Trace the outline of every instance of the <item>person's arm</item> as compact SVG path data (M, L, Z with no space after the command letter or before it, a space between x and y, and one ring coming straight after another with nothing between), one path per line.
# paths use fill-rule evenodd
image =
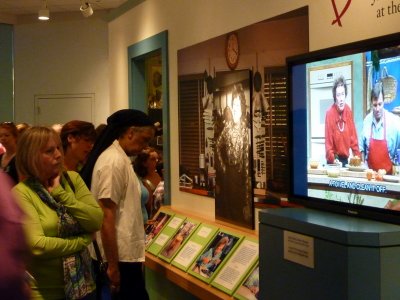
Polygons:
M327 163L333 163L335 159L335 155L333 149L333 141L332 126L333 126L330 121L329 115L329 111L328 111L325 118L325 143L326 157Z
M39 257L42 256L48 258L55 258L71 254L80 251L90 244L91 240L91 234L84 234L66 238L62 238L54 236L46 236L43 229L41 219L37 207L45 206L36 194L29 192L22 185L17 185L14 190L17 200L25 214L24 223L24 227L26 234L27 241L31 249L32 254ZM51 216L47 216L43 222L50 221ZM34 202L37 196L37 203Z
M350 147L352 151L354 156L362 157L361 156L358 140L358 136L356 128L352 117L352 113L350 112L349 111L349 115L350 133Z
M77 220L84 230L90 233L100 230L103 219L103 212L84 182L78 173L74 172L69 172L72 184L74 185L75 193L71 190L64 189L61 185L59 185L51 191L51 195L60 203L65 206L70 214Z
M101 235L102 243L104 251L108 264L107 274L111 282L112 286L119 287L120 283L120 276L118 263L119 261L118 247L117 244L115 222L116 218L117 204L108 198L103 198L98 200L104 213L104 220L101 229Z
M143 180L142 182L144 186L148 191L149 194L148 199L148 200L145 205L148 215L149 219L150 219L154 216L152 212L153 212L153 205L154 199L153 195L154 189L148 184L151 184L150 180Z
M395 136L396 136L395 140L395 144L393 157L395 157L397 154L397 150L400 149L400 116L399 118L396 114L396 123ZM400 157L397 157L398 160L400 160Z
M359 148L361 160L364 163L366 163L367 147L366 134L365 129L366 131L366 119L364 119L363 124L363 125L360 136L359 137Z

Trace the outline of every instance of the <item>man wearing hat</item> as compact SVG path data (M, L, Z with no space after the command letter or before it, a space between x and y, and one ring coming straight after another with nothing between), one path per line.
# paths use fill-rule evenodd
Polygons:
M140 204L141 192L140 183L132 167L130 156L137 154L146 147L155 134L155 128L149 117L143 112L132 109L123 109L112 114L107 120L107 126L97 140L85 166L81 173L104 212L104 219L101 231L97 233L96 239L103 259L108 262L107 274L110 281L112 291L118 295L118 299L149 299L145 286L142 271L142 264L145 258L144 227ZM96 259L95 252L91 251L92 257Z

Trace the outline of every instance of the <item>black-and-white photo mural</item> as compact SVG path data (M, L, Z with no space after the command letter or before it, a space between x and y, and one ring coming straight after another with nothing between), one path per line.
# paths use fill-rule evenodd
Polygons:
M289 172L287 154L288 139L287 134L287 86L286 57L298 54L308 51L308 24L307 9L303 8L276 18L259 22L179 50L178 55L179 152L179 181L180 191L215 198L215 219L254 229L254 208L257 203L268 203L279 204L287 198Z

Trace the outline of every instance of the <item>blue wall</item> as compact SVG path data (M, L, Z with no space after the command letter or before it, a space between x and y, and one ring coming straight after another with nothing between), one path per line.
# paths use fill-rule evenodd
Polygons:
M0 122L7 121L14 121L13 77L13 26L6 24L0 24L0 96Z
M147 113L146 81L145 83L145 57L155 51L161 51L162 67L162 93L163 97L162 118L163 122L162 126L163 130L163 152L164 174L164 205L170 205L171 202L170 197L170 149L169 142L170 138L169 127L169 94L168 59L168 31L164 31L128 47L128 67L129 107L141 110Z

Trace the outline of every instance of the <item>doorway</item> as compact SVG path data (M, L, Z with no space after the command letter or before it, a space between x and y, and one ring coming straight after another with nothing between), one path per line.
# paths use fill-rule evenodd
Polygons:
M169 100L168 77L168 30L160 33L128 47L128 53L129 107L141 110L147 113L155 122L159 122L162 129L162 135L158 139L157 144L161 144L164 167L164 205L170 205L170 151L169 142L170 138L169 133Z
M50 94L42 95L35 95L34 104L34 125L44 125L63 124L71 120L81 120L93 123L94 118L95 98L95 93L83 93L81 94L58 94L54 95ZM63 107L62 112L60 112L60 107Z

